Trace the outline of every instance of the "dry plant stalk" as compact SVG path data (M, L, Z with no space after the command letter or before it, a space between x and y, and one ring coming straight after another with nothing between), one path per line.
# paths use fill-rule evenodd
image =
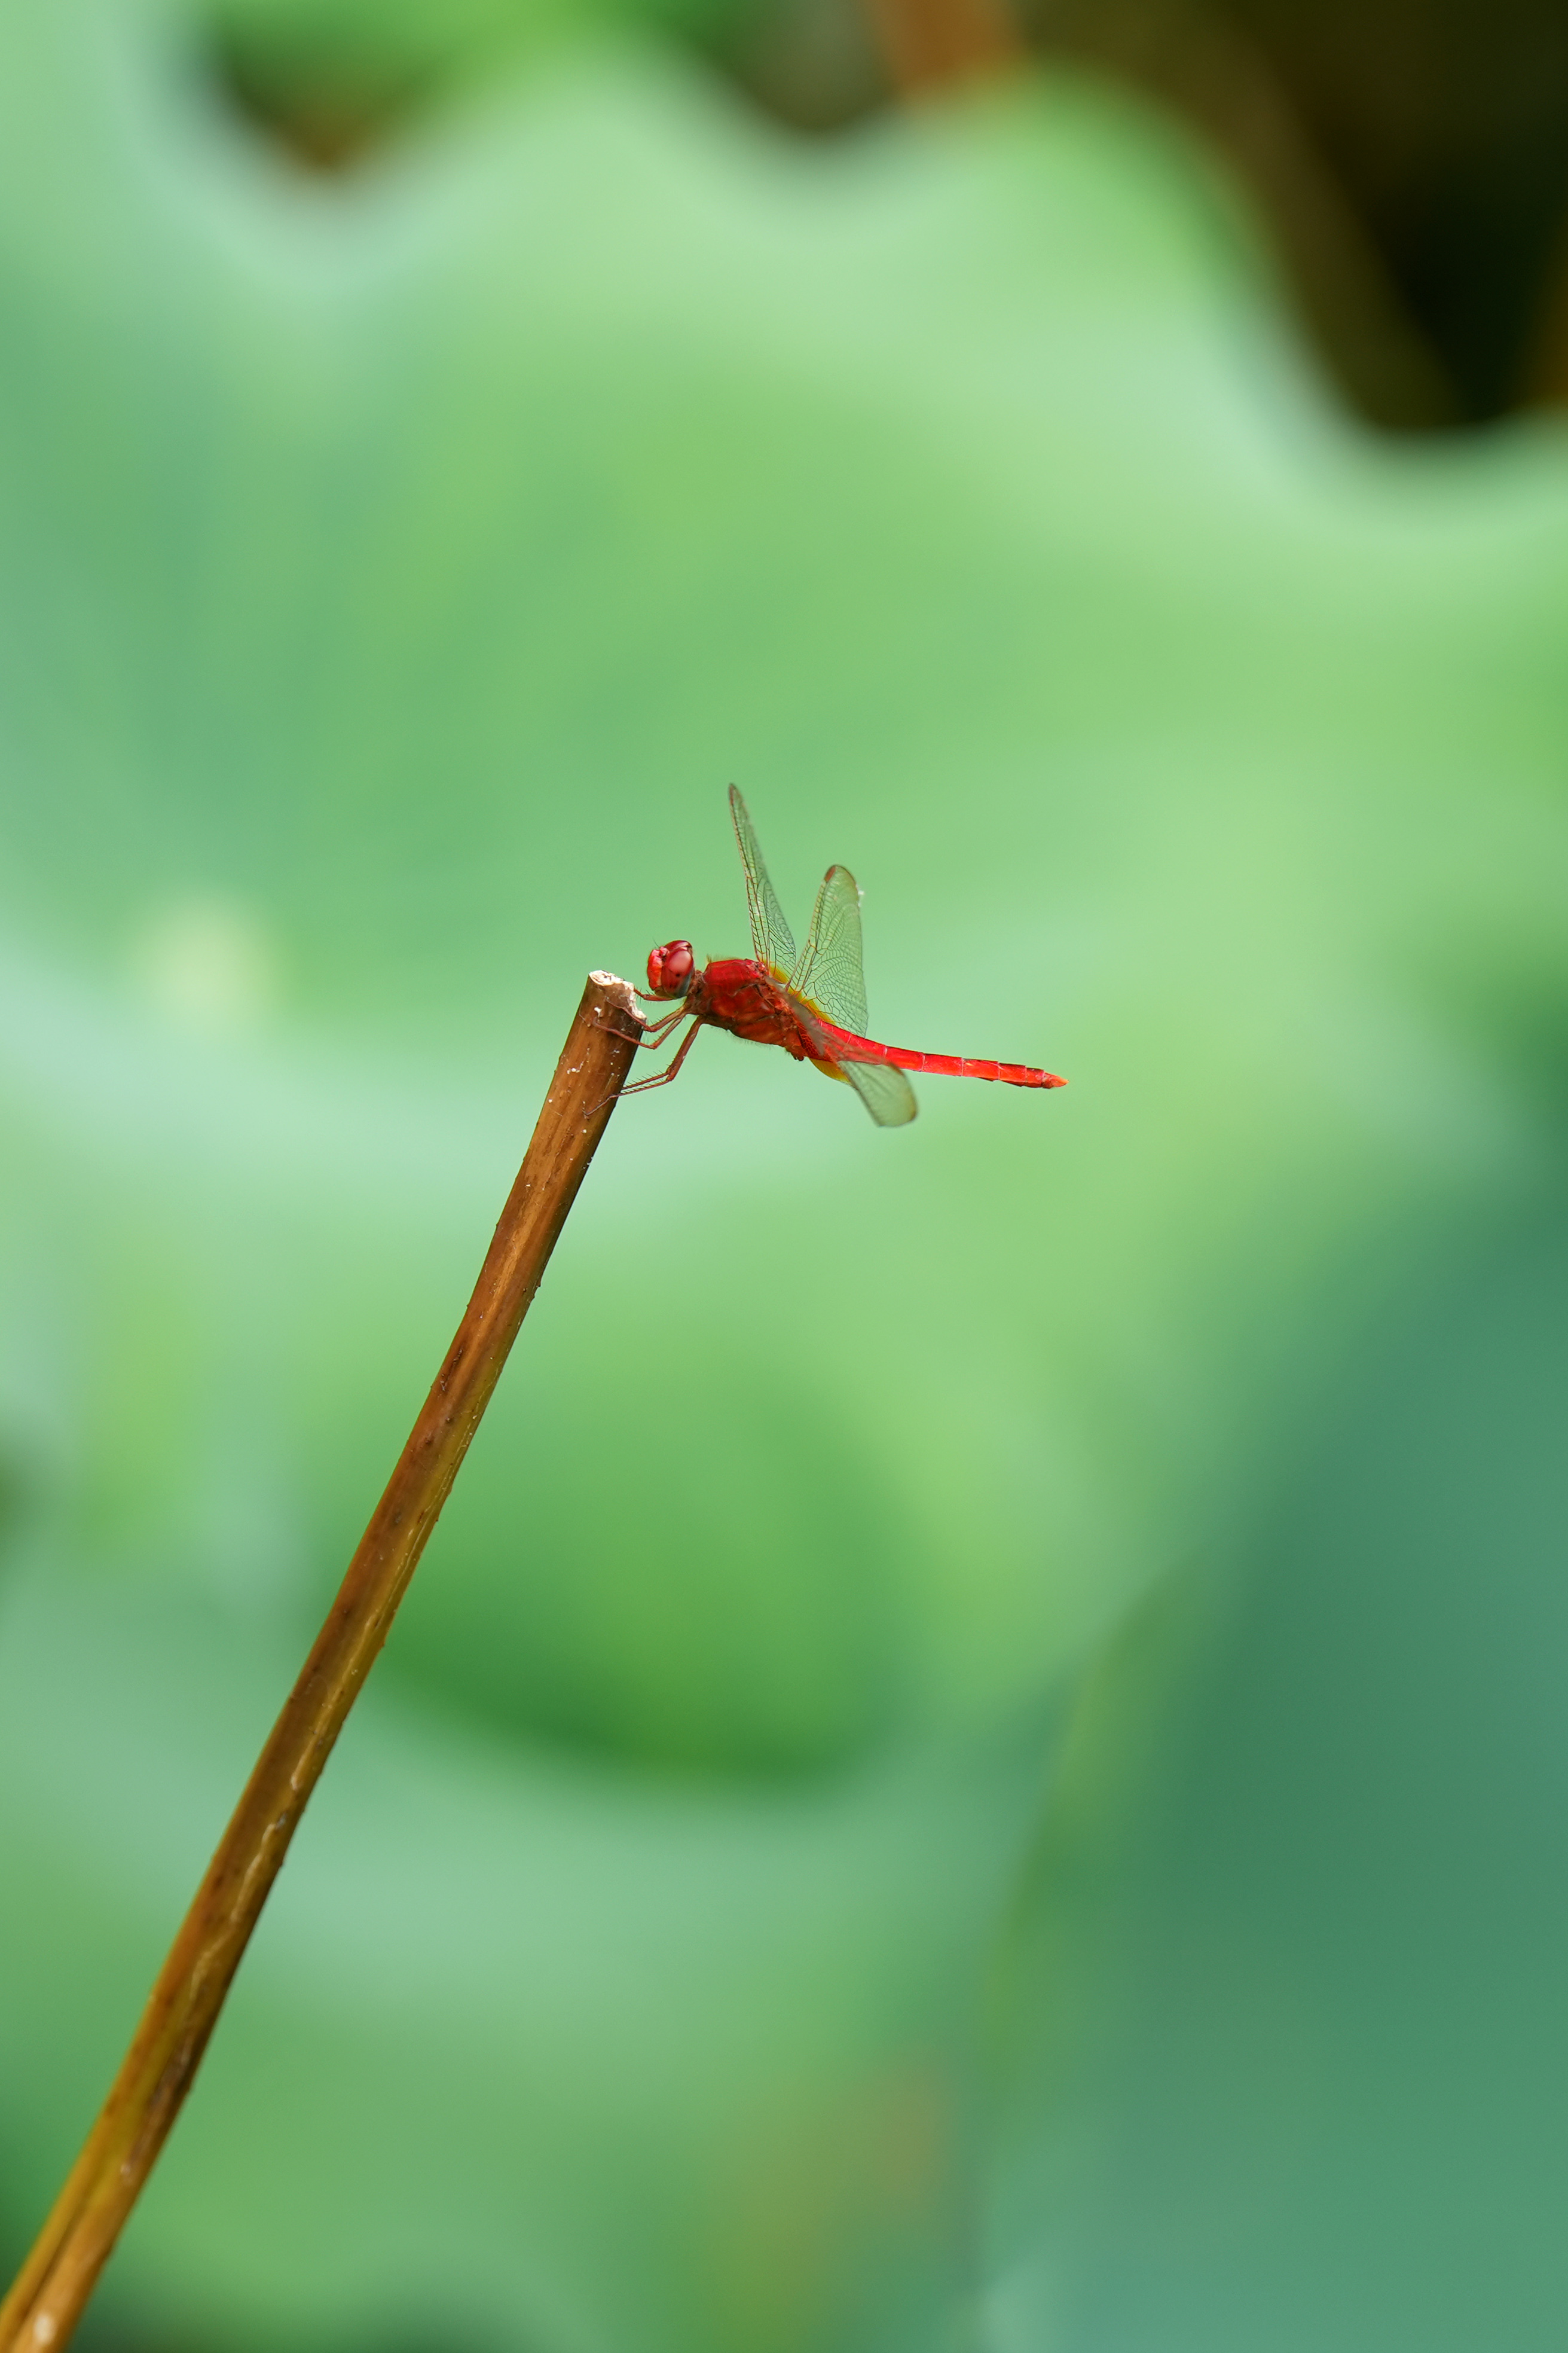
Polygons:
M595 973L586 987L530 1145L459 1327L314 1646L266 1745L163 1966L108 2098L37 2242L0 2310L0 2353L29 2353L67 2344L189 2090L231 1982L311 1791L380 1648L471 1440L632 1063L644 1024L626 982Z

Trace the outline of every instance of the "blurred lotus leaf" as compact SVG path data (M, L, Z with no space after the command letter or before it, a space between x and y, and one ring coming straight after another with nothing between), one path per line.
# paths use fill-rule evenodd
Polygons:
M1561 1451L1542 1403L1561 1382L1565 462L1555 431L1391 456L1335 422L1299 360L1236 211L1173 135L1086 84L1026 85L826 145L795 145L603 22L313 180L237 114L207 58L260 1L207 18L120 0L22 0L0 24L0 1416L5 1548L0 1566L0 2213L19 2249L99 2100L152 1972L454 1324L588 966L637 971L655 939L745 945L723 786L742 781L792 912L836 857L865 882L873 1028L905 1043L1048 1060L1066 1096L925 1083L919 1125L889 1136L808 1071L705 1038L679 1085L619 1113L489 1420L268 1912L191 2105L103 2292L160 2347L871 2353L1558 2344L1562 1921ZM506 12L475 5L451 38L483 46ZM325 38L348 10L277 10Z

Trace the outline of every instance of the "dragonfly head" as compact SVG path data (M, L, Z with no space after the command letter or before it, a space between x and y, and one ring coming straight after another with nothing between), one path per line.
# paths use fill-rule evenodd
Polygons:
M657 998L677 998L686 996L695 971L695 960L691 944L685 940L674 940L656 948L650 953L647 962L648 992Z

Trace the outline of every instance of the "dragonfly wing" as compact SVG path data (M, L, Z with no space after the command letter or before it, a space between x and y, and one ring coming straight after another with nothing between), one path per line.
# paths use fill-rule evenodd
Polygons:
M837 1027L864 1037L868 1018L863 967L860 893L854 877L846 867L837 864L829 869L818 892L805 945L790 976L791 991L818 1008Z
M840 1060L837 1064L837 1071L853 1085L878 1125L891 1127L906 1124L917 1115L918 1104L912 1087L902 1071L891 1065Z
M837 1027L864 1038L868 1018L863 970L860 892L850 870L837 864L828 870L818 893L805 949L790 976L790 993ZM915 1118L918 1106L912 1087L901 1070L889 1064L856 1061L832 1052L831 1071L853 1084L874 1121L881 1126L898 1126Z
M794 938L773 888L745 801L735 785L728 789L731 814L743 865L753 950L756 959L786 976L796 960Z

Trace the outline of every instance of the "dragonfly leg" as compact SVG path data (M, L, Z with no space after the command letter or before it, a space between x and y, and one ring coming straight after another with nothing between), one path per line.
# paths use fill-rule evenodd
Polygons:
M633 1042L641 1049L658 1050L681 1020L687 1018L685 1007L678 1007L675 1010L659 1020L647 1025ZM629 1034L615 1025L595 1019L593 1025L614 1036L626 1037Z
M641 1047L656 1050L688 1016L686 1007L682 1004L658 1018L649 1022L638 1042Z
M704 1024L700 1018L693 1018L691 1028L667 1068L656 1076L622 1088L619 1092L619 1097L655 1088L672 1082L679 1075L682 1063Z

